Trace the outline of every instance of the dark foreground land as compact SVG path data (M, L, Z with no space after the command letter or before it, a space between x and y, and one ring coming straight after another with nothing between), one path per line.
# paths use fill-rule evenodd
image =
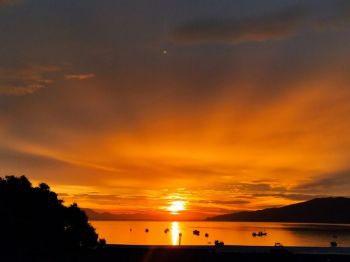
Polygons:
M114 245L108 245L100 250L93 250L67 255L60 253L54 255L50 254L33 255L25 254L4 254L0 255L0 261L26 261L30 262L35 261L46 261L89 262L96 261L100 262L125 261L140 261L144 262L151 261L178 261L182 262L191 261L240 261L244 262L255 261L274 261L279 262L298 261L323 262L350 261L350 248L317 248L295 247L291 248L273 247L258 247L236 246L211 247L199 246L173 246L136 246Z

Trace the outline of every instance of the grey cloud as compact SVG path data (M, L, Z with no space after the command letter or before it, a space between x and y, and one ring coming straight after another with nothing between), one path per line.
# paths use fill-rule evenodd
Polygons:
M242 20L234 19L209 19L192 22L183 25L177 28L173 32L173 36L175 40L186 42L229 42L234 43L254 41L262 41L270 39L279 39L295 33L300 24L305 18L304 12L300 9L294 9L270 15L258 17L241 19Z
M350 170L342 170L344 171L340 171L332 173L321 175L320 174L321 179L316 179L311 182L307 182L298 186L293 190L300 191L322 191L327 190L328 192L337 190L336 191L344 189L348 189L350 185Z
M254 17L247 17L239 19L226 19L216 18L199 20L182 24L174 29L171 34L174 40L178 42L188 43L209 42L215 42L230 43L234 44L244 42L253 42L282 39L296 35L301 32L307 30L330 30L342 28L346 28L350 22L350 6L348 2L342 1L336 1L332 3L322 0L325 4L321 8L317 7L319 3L315 1L308 1L304 3L292 8ZM328 8L329 10L322 10Z

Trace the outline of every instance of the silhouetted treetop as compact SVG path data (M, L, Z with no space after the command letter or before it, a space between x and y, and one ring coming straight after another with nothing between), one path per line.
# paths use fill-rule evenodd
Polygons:
M5 248L25 250L46 250L61 249L68 250L86 248L92 248L98 245L98 236L93 228L89 223L86 214L75 204L68 207L64 206L62 200L59 200L57 194L51 191L49 186L43 182L37 187L33 187L29 180L24 176L19 177L11 176L0 178L0 242L1 248Z

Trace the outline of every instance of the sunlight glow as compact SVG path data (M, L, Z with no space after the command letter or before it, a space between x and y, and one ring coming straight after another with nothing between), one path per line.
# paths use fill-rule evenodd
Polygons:
M179 214L179 212L185 210L185 202L183 201L172 201L168 207L167 208L168 211L172 213L170 214Z

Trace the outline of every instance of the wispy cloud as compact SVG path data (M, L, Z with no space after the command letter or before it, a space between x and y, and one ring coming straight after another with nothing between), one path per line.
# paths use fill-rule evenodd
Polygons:
M1 85L0 88L0 95L17 96L32 94L41 89L46 87L45 85L41 84L31 84L22 86L6 85Z
M87 73L89 74L68 74L64 76L66 78L64 79L71 80L83 80L90 79L95 77L95 74L91 73Z
M27 66L16 68L0 68L0 95L17 96L32 94L46 87L54 81L49 78L50 74L61 70L59 67L50 65L46 66L41 66L33 65L31 66Z

